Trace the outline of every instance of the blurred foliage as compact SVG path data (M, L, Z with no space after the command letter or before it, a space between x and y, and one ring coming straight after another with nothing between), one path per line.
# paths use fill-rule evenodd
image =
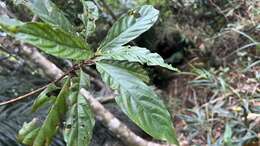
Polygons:
M260 89L259 84L260 78L259 57L260 53L259 49L260 35L260 3L256 0L148 0L92 0L97 4L101 18L97 22L97 32L91 36L88 40L93 47L97 46L107 32L114 20L113 15L117 18L129 8L143 4L151 4L160 10L160 19L154 27L134 41L138 46L149 48L154 52L158 52L162 56L170 63L180 68L183 72L179 74L173 74L161 69L153 69L147 68L154 77L154 82L158 85L165 84L167 94L165 100L175 120L179 138L189 143L189 145L230 146L242 145L257 143L257 136L260 132L260 128L255 118L259 118L260 110ZM53 0L60 8L64 10L70 21L77 25L79 30L82 29L82 22L76 14L83 12L82 7L79 3L79 0ZM7 133L12 142L19 127L13 128L13 125L21 125L23 122L23 114L19 115L20 109L25 109L25 103L21 103L7 111L15 110L11 115L18 118L19 123L0 122L3 131L17 131ZM16 16L22 20L30 20L32 15L28 10L20 6L15 6L11 1L5 0L9 8ZM10 96L11 88L18 86L21 91L30 90L30 86L26 89L20 87L25 87L17 79L13 85L7 77L0 95ZM3 141L6 135L0 132L0 142ZM5 119L7 114L1 114L0 119ZM2 83L5 79L0 79ZM1 100L6 99L1 96ZM10 84L9 88L5 86Z

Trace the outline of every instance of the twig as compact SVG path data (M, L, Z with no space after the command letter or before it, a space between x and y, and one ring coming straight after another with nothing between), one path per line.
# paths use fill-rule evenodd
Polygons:
M48 84L44 86L30 92L18 97L5 101L1 102L0 105L0 106L8 104L13 103L26 98L43 90L49 86L51 84L56 83L58 82L71 73L77 70L81 67L86 64L90 64L94 63L90 60L86 60L88 61L85 61L79 64L75 64L74 66L61 76Z
M14 98L10 100L5 101L0 103L0 106L8 104L13 103L15 102L26 98L43 90L48 87L49 84L46 85L37 89L33 91L18 97Z
M0 106L8 104L13 103L26 98L39 92L43 90L49 86L50 84L55 83L59 81L69 74L70 72L68 73L63 75L59 78L54 81L53 81L50 83L46 85L44 85L44 86L30 92L18 97L14 98L10 100L4 101L0 103Z

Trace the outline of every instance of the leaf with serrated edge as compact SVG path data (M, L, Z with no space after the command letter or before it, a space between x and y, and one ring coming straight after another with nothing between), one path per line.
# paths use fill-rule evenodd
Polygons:
M174 68L170 65L165 63L163 59L159 54L155 53L151 53L148 49L135 46L131 47L132 46L123 46L121 47L115 48L111 50L105 51L100 58L101 60L103 59L122 60L126 60L130 62L138 62L142 64L146 64L150 66L160 66L174 71L178 71L178 69Z
M149 5L146 5L139 7L129 11L128 13L124 15L115 22L109 31L106 37L102 42L99 48L101 52L117 47L121 46L127 43L136 38L144 32L151 28L152 26L156 21L158 19L159 11L153 8L154 7Z
M135 76L130 73L125 69L102 62L97 62L97 69L101 75L103 81L107 84L113 89L117 90L121 94L116 97L116 102L121 108L129 117L131 119L146 132L152 136L157 139L166 140L170 143L178 144L178 142L176 138L175 131L172 125L170 115L162 101L159 98L154 92L154 91Z
M24 3L33 13L40 17L43 21L52 25L58 26L67 31L73 32L73 26L65 16L65 14L50 0L29 0Z
M82 38L72 34L56 28L52 28L50 25L42 23L25 23L21 25L5 25L0 16L0 26L4 27L6 31L10 33L15 36L15 38L22 41L33 45L39 48L45 52L47 53L58 57L71 59L78 60L83 60L91 58L93 55L93 53Z
M90 82L88 75L86 74L81 70L80 73L80 77L79 82L75 96L76 96L76 100L74 104L73 102L71 108L70 106L70 111L68 112L68 116L66 122L64 133L64 138L67 144L67 146L85 146L89 145L90 142L92 137L92 133L95 121L94 116L92 112L88 102L87 101L79 92L80 89L89 86L89 80Z

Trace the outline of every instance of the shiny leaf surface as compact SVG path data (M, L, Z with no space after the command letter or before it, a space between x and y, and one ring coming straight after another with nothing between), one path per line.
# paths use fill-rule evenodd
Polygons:
M97 65L97 69L101 75L103 81L113 89L119 91L120 95L116 97L116 102L121 108L129 117L131 119L146 132L152 136L157 139L166 140L171 143L178 143L176 138L175 131L172 125L170 115L165 106L158 96L154 92L154 91L145 84L134 75L129 72L125 68L121 68L104 62L98 62Z
M65 14L50 0L29 0L24 3L32 12L38 16L45 22L62 28L63 30L73 32L73 26L65 16Z
M145 5L141 7L139 7L129 11L126 15L124 15L116 21L109 31L106 37L99 47L101 51L101 52L107 50L124 45L125 44L126 44L140 35L147 30L152 27L152 26L156 21L158 19L159 11L153 8L153 7L149 5Z
M122 47L114 48L114 49L107 51L106 50L100 58L106 59L119 60L126 60L130 62L138 62L142 64L146 64L150 66L160 66L174 71L178 71L178 69L174 68L170 65L165 63L163 59L159 54L155 53L151 53L148 49L134 46L132 47L128 46L124 46Z
M80 89L83 88L89 87L89 80L90 82L88 75L86 74L81 70L80 73L79 82L77 83L77 87L76 94L73 95L76 96L76 101L74 101L70 107L67 118L64 133L64 138L67 144L67 146L88 146L91 140L92 136L92 132L94 127L95 119L88 102L86 100L79 92Z
M82 60L87 59L91 57L93 53L84 41L84 40L77 36L70 33L68 33L60 29L54 28L47 24L41 23L27 23L20 25L14 24L16 25L5 25L5 23L0 17L0 26L4 27L5 30L15 36L15 38L24 42L27 43L31 44L39 48L45 52L49 54L53 55L57 57L72 59L77 60Z
M141 64L132 62L124 61L110 60L106 60L106 62L114 66L116 66L120 68L124 68L126 70L131 74L135 76L146 83L149 83L150 79L148 75L148 72L144 69L143 68Z

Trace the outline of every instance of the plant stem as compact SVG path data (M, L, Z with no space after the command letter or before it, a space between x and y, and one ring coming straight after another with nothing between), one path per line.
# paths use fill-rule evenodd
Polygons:
M61 76L53 81L46 85L44 85L44 86L30 92L18 97L5 101L1 102L0 105L0 106L8 104L13 103L26 98L39 92L40 92L46 88L51 84L56 83L63 79L64 78L68 75L82 67L82 66L87 64L88 65L93 64L93 61L92 60L88 60L83 62L82 63L76 64Z

